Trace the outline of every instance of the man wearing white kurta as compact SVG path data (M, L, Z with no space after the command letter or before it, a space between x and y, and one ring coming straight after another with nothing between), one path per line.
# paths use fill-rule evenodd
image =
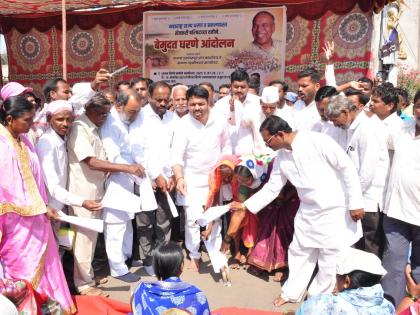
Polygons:
M358 109L355 104L344 96L340 95L331 97L326 110L326 116L333 122L335 126L345 130L347 138L347 142L343 147L353 162L358 172L364 201L364 209L366 213L362 220L363 234L363 238L356 244L356 248L370 252L381 258L382 257L384 237L382 226L382 214L385 189L385 184L389 169L389 160L386 142L383 136L383 131L379 123L369 118L363 109Z
M156 191L154 195L157 203L157 209L145 209L136 216L138 228L139 241L144 265L146 271L149 275L153 275L152 259L153 255L153 250L162 243L170 239L171 229L170 221L172 218L168 204L166 192L172 191L175 185L171 170L169 159L171 142L173 134L173 112L168 111L171 89L169 85L163 81L158 81L149 86L149 103L142 109L142 113L130 127L130 139L135 160L139 163L144 159L145 167L149 177L156 185Z
M278 196L279 193L288 180L296 187L301 203L295 218L294 225L295 230L293 239L288 252L289 278L284 286L281 296L274 301L275 305L279 306L287 302L297 302L301 301L317 263L319 270L309 289L309 294L331 293L335 285L335 277L336 257L341 248L354 244L362 236L361 225L356 222L364 216L363 200L359 181L356 170L350 159L334 140L323 134L310 131L292 131L288 123L276 116L271 116L264 121L260 129L263 138L266 144L278 152L269 181L262 189L242 204L235 202L231 203L230 207L237 210L233 214L229 228L222 247L222 251L228 250L230 239L234 237L244 216L244 210L247 209L253 213L257 213Z
M139 112L143 103L143 99L138 93L130 89L118 94L116 104L112 109L105 122L100 129L100 134L103 144L104 149L110 162L124 164L134 164L128 132L130 123L135 119ZM110 268L111 276L126 282L134 282L138 281L140 277L129 272L128 268L125 261L132 257L133 231L131 220L135 217L133 213L108 208L104 208L103 212L105 245ZM131 175L125 173L117 172L111 174L107 181L107 184L114 183L133 193L135 178Z
M377 87L373 91L369 107L371 112L377 115L372 116L371 118L377 120L378 117L383 123L384 127L383 133L387 139L388 148L390 157L391 164L393 152L392 147L392 136L398 134L401 130L403 125L403 121L397 114L398 95L394 88L387 86L382 85Z
M231 136L231 141L234 154L242 155L243 154L261 154L265 148L258 140L259 136L258 127L256 130L253 125L251 118L257 116L260 110L260 100L258 96L248 93L249 85L249 77L245 70L235 70L231 75L231 88L232 94L225 97L216 102L213 111L223 116L229 124L229 129Z
M420 147L420 92L417 92L414 98L414 120L405 122L400 134L394 135L393 146L395 152L389 180L384 212L385 213L383 225L386 239L386 244L383 259L383 264L388 274L382 279L382 284L386 297L396 305L405 297L406 283L403 270L406 266L411 244L411 251L410 260L412 277L416 283L420 283L420 183L420 169L419 165Z
M93 211L101 209L101 204L93 200L87 200L75 194L71 193L67 190L68 168L68 161L66 143L66 137L70 129L74 118L72 105L68 101L62 100L50 102L46 114L49 127L36 144L37 153L39 157L43 172L43 177L47 187L48 199L48 206L58 211L62 211L66 205L83 207L89 210Z
M200 258L199 247L201 239L200 234L200 228L196 221L203 210L202 206L206 204L209 189L208 184L208 176L219 160L222 155L228 155L232 152L229 136L227 122L218 115L209 109L208 100L209 95L205 88L194 86L187 91L187 97L189 110L189 114L183 117L174 135L174 139L172 147L172 160L173 170L176 180L177 189L179 193L178 203L184 206L186 215L185 230L185 244L190 253L191 263L191 268L198 269L199 260Z
M312 68L309 68L302 71L298 74L298 87L299 85L298 93L299 101L295 103L294 108L295 130L312 130L315 123L319 121L320 117L316 107L315 99L315 95L320 86L320 81L321 77L320 73L316 70Z

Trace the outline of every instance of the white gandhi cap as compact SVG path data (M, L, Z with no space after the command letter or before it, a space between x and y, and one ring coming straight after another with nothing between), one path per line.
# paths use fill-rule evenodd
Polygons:
M279 101L279 92L277 87L273 86L268 86L263 89L261 97L261 102L268 104L270 104L275 103Z
M337 262L337 268L336 273L339 275L344 275L348 274L353 271L357 270L364 271L369 273L384 276L387 272L383 267L380 259L376 255L352 248L345 248L339 255Z

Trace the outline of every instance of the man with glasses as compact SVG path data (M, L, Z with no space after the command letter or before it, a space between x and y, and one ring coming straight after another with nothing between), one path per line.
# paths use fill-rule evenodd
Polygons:
M188 113L188 109L186 96L186 92L188 89L188 87L184 85L180 84L178 85L173 86L171 94L172 103L174 108L174 119L175 121L179 120Z
M354 244L362 236L361 225L357 221L364 217L363 200L357 172L351 160L337 143L327 135L310 131L292 131L287 122L276 116L271 116L264 121L260 128L261 135L267 145L278 153L277 154L269 180L263 188L243 203L234 202L230 204L230 208L236 210L232 215L230 225L222 246L222 252L229 251L229 240L233 238L238 231L247 209L253 213L257 213L278 196L282 188L288 181L295 186L301 202L294 221L294 235L288 251L289 277L282 289L282 294L274 302L275 306L280 306L288 302L301 302L317 263L319 270L308 290L309 295L313 295L332 292L335 286L336 260L341 248Z
M104 195L104 187L106 178L108 173L122 172L140 176L144 175L142 166L134 164L118 164L107 161L107 157L101 140L99 136L98 130L105 122L111 110L111 104L102 93L96 93L85 106L85 113L80 116L73 124L67 143L69 167L69 172L68 191L85 199L100 201ZM74 254L74 279L75 287L81 295L108 296L103 291L95 287L94 276L92 266L92 261L96 244L98 233L81 227L74 226L75 232L75 239L73 248ZM91 218L101 218L101 211L90 211L82 207L72 206L73 213L77 216Z

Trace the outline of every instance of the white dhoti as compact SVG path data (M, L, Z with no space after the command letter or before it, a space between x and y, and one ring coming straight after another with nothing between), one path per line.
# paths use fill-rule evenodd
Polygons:
M111 276L115 277L124 275L128 273L128 268L125 261L132 256L133 233L132 223L131 220L121 223L105 223L104 231L104 235L108 260L110 268Z
M340 249L324 248L310 248L304 247L294 238L289 247L288 254L289 275L288 279L282 288L282 292L281 296L284 300L292 302L301 302L316 265L318 263L319 270L308 290L308 294L312 296L323 293L331 293L335 287L336 279L336 259Z
M132 256L133 233L132 220L135 214L108 208L104 208L103 212L105 245L111 274L112 277L121 276L128 273L128 268L125 261ZM118 173L110 175L112 176L108 179L117 183L130 192L134 192L134 182L126 174Z

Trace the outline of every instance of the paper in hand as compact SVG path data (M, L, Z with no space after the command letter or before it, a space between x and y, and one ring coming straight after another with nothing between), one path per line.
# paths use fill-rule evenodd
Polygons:
M148 175L146 175L146 177L142 179L141 183L139 185L139 190L141 198L141 211L152 211L157 209L157 204L156 200L152 186L151 181Z
M226 255L221 252L220 253L220 248L216 248L215 246L215 242L211 240L207 240L209 241L204 241L213 269L215 273L220 273L221 269L228 266L228 260L226 256Z
M108 186L105 195L102 200L101 203L104 208L110 208L116 210L128 212L133 213L137 213L141 211L141 198L133 193L125 189L120 185L113 181L111 181Z
M169 206L169 207L171 211L171 215L172 213L173 218L175 218L179 216L178 213L177 209L168 191L166 193Z
M205 226L216 219L220 218L223 214L227 213L230 210L228 205L223 205L225 206L217 206L208 208L204 213L202 217L197 220L197 223L201 226Z
M104 225L103 220L97 219L80 217L76 216L72 216L68 215L61 211L59 211L58 214L61 221L69 223L80 227L94 231L101 233L103 232Z

